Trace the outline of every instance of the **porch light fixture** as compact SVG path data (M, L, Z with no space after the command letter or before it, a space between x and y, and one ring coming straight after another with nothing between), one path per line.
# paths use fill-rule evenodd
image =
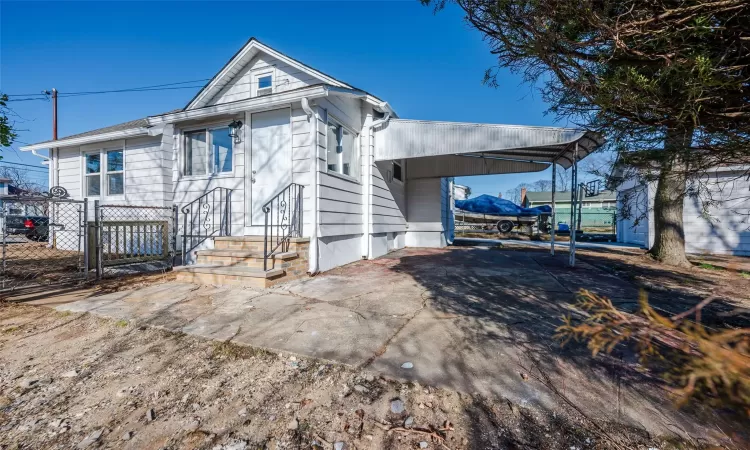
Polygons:
M242 126L242 122L238 120L234 120L228 125L229 129L229 136L233 138L235 144L241 142L240 130Z

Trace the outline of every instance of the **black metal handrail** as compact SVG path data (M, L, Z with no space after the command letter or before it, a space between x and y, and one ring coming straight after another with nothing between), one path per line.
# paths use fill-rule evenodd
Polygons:
M207 239L214 236L229 236L231 232L230 222L231 218L231 189L220 187L216 187L182 207L183 219L183 229L182 252L183 263L185 263L187 254Z
M268 270L268 260L278 249L282 252L287 252L292 237L301 237L303 222L302 218L303 210L302 203L304 186L295 183L291 183L273 198L263 205L262 210L265 214L264 239L264 270Z

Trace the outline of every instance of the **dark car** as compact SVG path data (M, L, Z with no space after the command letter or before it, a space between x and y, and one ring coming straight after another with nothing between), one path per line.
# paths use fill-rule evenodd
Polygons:
M13 215L8 215L6 218L6 230L9 235L25 235L28 239L36 241L44 241L48 239L49 222L49 218L45 216Z

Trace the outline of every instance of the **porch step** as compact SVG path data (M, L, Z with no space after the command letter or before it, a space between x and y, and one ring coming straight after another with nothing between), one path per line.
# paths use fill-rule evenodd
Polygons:
M213 238L214 249L195 251L197 264L174 268L178 281L200 284L231 285L249 286L262 288L304 277L308 269L309 238L290 238L286 253L278 251L269 258L268 271L263 271L264 236L223 236Z
M173 270L177 273L177 281L201 284L230 285L246 286L263 288L272 285L274 281L285 275L285 270L280 268L272 269L265 271L261 268L247 267L228 267L223 265L213 264L194 264L196 265L177 267Z
M264 264L263 252L248 250L217 250L202 250L196 252L198 264L208 264L230 266L248 267L263 268ZM277 267L284 268L289 266L288 262L298 258L297 252L281 252L269 256L268 267L276 268Z
M264 252L264 236L223 236L214 238L214 245L216 249L223 250L244 250L260 252ZM309 238L291 238L289 241L289 251L297 251L306 246L309 242Z

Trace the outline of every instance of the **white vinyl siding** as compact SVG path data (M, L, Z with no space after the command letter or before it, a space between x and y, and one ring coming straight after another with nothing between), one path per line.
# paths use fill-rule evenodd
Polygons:
M731 254L745 256L750 256L750 199L747 194L750 190L750 182L743 172L713 172L706 175L700 180L710 192L710 196L716 203L708 207L706 214L702 210L702 205L700 199L686 196L684 203L683 222L687 252L697 254Z
M321 81L302 71L266 54L259 54L252 59L243 67L234 69L228 76L233 78L216 96L207 102L207 105L213 105L246 99L257 95L257 88L259 81L255 78L259 73L262 77L272 72L272 87L273 93L279 93L321 83Z
M750 257L750 199L746 194L750 189L750 181L744 176L744 172L732 172L726 169L719 171L711 170L700 179L704 188L709 189L714 202L704 214L701 199L685 195L683 211L683 224L686 252L692 254L726 254ZM642 187L630 187L630 184L618 192L618 212L617 233L619 242L634 243L649 248L654 242L653 204L657 183L652 182ZM631 198L630 207L644 217L638 225L633 228L633 220L624 219L622 213L623 203L626 193L635 191L640 194Z
M57 151L57 185L64 187L72 199L81 199L85 197L98 198L102 202L151 206L168 206L172 195L172 181L171 166L172 156L171 133L168 128L164 135L156 137L142 137L62 148ZM100 196L86 195L86 178L85 157L93 153L100 155L101 165L99 177ZM107 165L107 154L111 151L122 152L122 171L109 171ZM123 194L114 194L110 192L107 177L116 176L122 175ZM162 147L165 140L166 152Z
M393 162L387 161L374 163L372 169L372 223L372 233L397 232L406 231L406 213L407 209L405 184L393 178Z
M315 118L311 119L312 123L308 119L306 113L302 110L300 106L295 105L291 111L292 135L292 182L304 186L303 191L303 236L308 237L311 235L312 218L312 207L311 196L312 190L310 182L311 178L311 154L315 139L311 132L311 128L315 123Z
M361 130L362 122L359 101L348 99L344 100L333 97L319 100L318 166L319 176L319 223L318 232L320 237L331 236L350 236L359 243L364 230L363 221L363 211L362 184L352 177L329 171L327 165L327 158L329 151L327 120L329 116L350 130ZM348 258L349 262L361 258L360 243L357 251ZM360 149L357 145L353 150L359 153Z

